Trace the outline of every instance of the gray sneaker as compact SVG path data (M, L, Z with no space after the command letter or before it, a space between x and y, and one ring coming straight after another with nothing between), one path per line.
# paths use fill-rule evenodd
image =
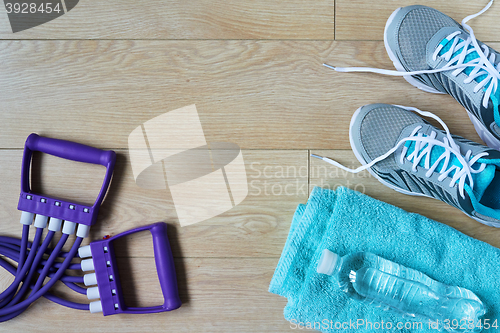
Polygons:
M364 165L355 170L349 169L326 157L314 156L345 170L356 173L366 169L383 184L401 193L435 198L445 202L461 210L469 216L486 225L500 227L500 152L458 136L452 136L447 127L439 118L431 113L412 108L383 104L371 104L359 108L352 117L350 127L350 142L356 157ZM434 118L442 125L445 131L439 130L416 114Z
M405 76L406 80L413 85L427 92L446 93L454 97L467 111L469 116L482 140L492 148L500 149L500 122L499 109L500 91L497 87L500 76L499 71L500 54L481 42L476 40L471 29L468 31L461 25L448 16L432 8L417 5L397 9L389 18L386 24L384 35L384 40L387 52L398 71L415 72L415 71L441 69L458 65L458 69L442 71L411 76ZM477 51L478 47L482 48L482 52L486 58L484 62ZM465 63L472 66L465 67Z
M465 18L461 25L448 16L430 7L417 5L399 8L390 16L386 24L384 35L385 48L397 71L390 71L367 68L339 68L325 65L339 71L368 71L391 75L401 75L411 84L427 92L450 94L465 108L480 137L488 146L500 150L500 115L499 111L500 97L500 91L498 87L500 76L500 54L476 39L472 29L465 22L481 14L489 8L492 1L480 12Z

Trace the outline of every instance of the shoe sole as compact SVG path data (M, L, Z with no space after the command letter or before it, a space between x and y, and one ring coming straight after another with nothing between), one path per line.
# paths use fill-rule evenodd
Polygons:
M485 144L489 147L500 151L500 140L494 137L491 133L481 121L473 114L466 109L465 109L470 119L473 124L475 129L479 136ZM389 25L392 23L396 15L402 8L402 6L393 12L387 21L385 26L384 33L384 44L389 57L398 71L406 72L406 70L401 63L394 53L390 48L388 42L387 33ZM409 75L410 76L402 76L406 81L417 88L423 91L431 93L444 94L444 93L426 85Z
M400 193L413 196L418 196L431 198L435 200L440 200L434 197L421 193L417 193L405 190L401 188L395 186L389 183L384 180L373 171L372 168L368 168L369 173L381 183L386 186ZM353 126L357 117L361 111L362 107L361 107L356 110L351 119L349 129L349 139L352 150L355 156L359 162L363 165L368 164L357 149L353 142ZM475 220L480 223L493 227L500 228L500 223L495 223L482 220L476 217L472 216L461 210L465 215ZM398 105L393 105L409 111L407 107L402 106Z

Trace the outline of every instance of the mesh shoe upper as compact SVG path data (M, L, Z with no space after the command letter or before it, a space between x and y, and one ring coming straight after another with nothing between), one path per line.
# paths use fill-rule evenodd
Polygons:
M429 67L426 60L426 46L430 39L441 29L445 27L462 28L458 23L446 15L432 8L421 6L411 6L408 10L407 14L401 20L397 35L397 39L402 58L407 65L408 69L412 71L428 69Z
M382 155L391 149L396 144L402 129L409 125L418 123L423 120L413 113L407 111L396 107L392 105L380 104L374 104L364 109L366 115L361 120L359 131L360 143L362 143L363 149L369 159L372 160ZM377 164L377 168L384 169L391 169L397 167L394 158L389 158ZM373 112L368 112L368 109L377 109Z

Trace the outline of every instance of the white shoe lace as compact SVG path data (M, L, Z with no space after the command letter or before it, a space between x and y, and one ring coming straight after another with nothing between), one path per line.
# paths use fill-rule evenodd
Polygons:
M451 172L455 171L448 187L453 187L458 182L460 195L465 199L464 190L465 183L467 178L469 179L469 185L472 190L474 184L472 174L479 173L485 169L486 164L482 163L478 170L471 167L481 158L490 154L484 152L472 157L472 151L468 150L464 157L461 153L460 148L452 137L446 124L437 116L429 112L410 107L406 107L398 106L416 112L423 116L432 118L438 121L446 132L446 137L441 141L436 139L437 133L433 130L429 136L424 137L422 133L418 133L422 126L416 126L409 136L400 140L396 145L384 154L374 159L369 163L354 169L350 169L335 161L329 158L311 154L311 156L315 157L351 173L358 173L369 168L393 154L399 147L408 141L415 141L415 146L413 152L406 157L408 151L408 147L404 145L400 158L400 163L403 164L405 156L408 160L413 162L412 171L415 173L420 162L425 156L424 168L428 170L425 175L427 179L436 171L440 174L438 181L442 181L447 178ZM431 165L431 152L434 146L439 146L444 148L445 150L435 162ZM456 157L462 166L449 165L452 158L452 154ZM442 160L444 160L442 166L438 172L437 169Z
M322 64L325 66L339 72L370 72L387 75L398 76L409 76L423 74L428 74L454 70L451 75L456 76L469 67L474 67L463 83L468 84L480 76L485 75L475 87L473 92L477 93L483 87L487 86L482 103L483 107L487 108L490 97L494 106L494 114L495 122L500 125L499 101L495 96L500 78L500 62L495 68L495 54L485 45L480 46L471 27L465 23L482 14L490 8L494 0L491 0L480 12L466 17L461 22L462 26L468 31L470 36L464 41L460 37L462 31L458 30L447 36L437 47L433 55L433 60L436 60L445 44L453 39L451 48L440 57L444 58L447 62L442 68L431 70L422 70L410 72L363 67L337 67L326 64ZM474 52L478 53L478 57L465 63L466 56ZM463 49L459 54L451 58L459 49ZM468 47L472 44L472 47Z

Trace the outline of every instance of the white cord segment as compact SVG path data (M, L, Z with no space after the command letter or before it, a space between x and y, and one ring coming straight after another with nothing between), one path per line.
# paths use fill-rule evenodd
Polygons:
M50 217L48 229L49 231L58 232L61 230L62 222L64 222L60 219Z
M95 273L91 273L89 274L85 274L84 277L84 283L86 286L90 286L97 285L97 280L96 275Z
M37 214L35 218L34 225L37 228L42 228L42 229L46 228L48 221L48 217L43 215Z
M102 312L102 303L99 301L94 301L89 304L89 308L91 313L97 313Z
M64 221L62 232L65 234L70 235L74 234L76 226L76 223L68 221Z
M80 247L78 251L79 257L82 258L87 258L92 256L90 245L85 245L87 246Z
M99 299L100 297L99 291L98 287L92 287L87 289L87 298L90 300L95 299Z
M93 261L93 259L86 259L81 261L81 267L82 271L86 272L89 271L94 271L95 269Z
M35 214L24 211L22 211L20 222L21 224L26 225L32 225L33 223L34 216Z
M90 226L82 224L78 224L78 226L76 234L77 237L84 238L88 237L90 228Z

